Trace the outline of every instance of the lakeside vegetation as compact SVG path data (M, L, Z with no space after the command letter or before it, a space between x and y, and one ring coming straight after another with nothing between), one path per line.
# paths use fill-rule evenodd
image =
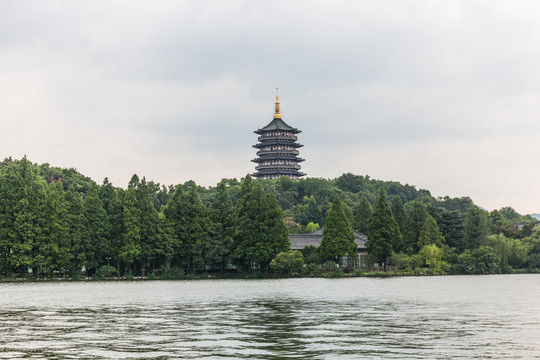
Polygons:
M134 175L125 189L114 186L106 178L101 185L73 169L65 169L31 163L28 159L14 160L9 158L0 163L0 277L69 278L76 279L87 276L98 278L120 277L131 278L140 276L165 279L203 277L205 273L218 277L235 276L226 273L228 264L234 264L244 277L271 276L365 276L369 271L335 267L341 258L357 251L352 244L351 229L368 234L369 267L377 263L394 274L469 274L535 272L540 265L540 230L531 216L519 214L509 206L489 213L477 207L470 198L434 198L428 191L395 182L375 180L365 176L346 174L331 180L312 178L295 181L285 178L276 180L224 179L214 187L203 188L191 181L173 186L164 186ZM310 233L319 226L326 226L320 249L308 246L301 252L291 251L288 233Z

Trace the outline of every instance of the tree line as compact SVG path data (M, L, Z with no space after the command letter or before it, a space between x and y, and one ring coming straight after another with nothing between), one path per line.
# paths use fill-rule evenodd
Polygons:
M214 187L201 187L191 181L173 186L165 186L134 175L126 188L115 187L106 179L100 185L75 170L52 167L48 164L33 164L26 157L20 160L6 159L0 163L0 275L7 277L30 273L36 277L94 275L106 269L107 273L147 275L159 269L164 273L180 269L187 272L213 270L224 271L228 264L235 264L240 271L268 270L273 260L290 249L289 234L313 231L319 226L325 226L323 243L319 249L305 249L301 257L312 269L323 266L326 261L340 262L340 257L354 252L352 229L369 234L370 262L413 270L427 267L435 270L471 273L508 271L512 268L537 267L540 262L540 234L532 226L534 219L519 214L509 207L488 213L475 206L470 198L433 198L427 190L418 190L413 186L371 179L367 176L347 174L331 180L312 178L295 181L285 178L274 180L255 180L248 176L239 181L235 179L224 179ZM519 228L515 226L516 221L526 224ZM482 266L477 259L485 259Z
M223 270L227 264L234 263L241 269L252 270L255 264L265 271L276 254L290 249L287 227L283 220L283 214L273 194L264 192L260 183L255 183L248 175L239 186L241 191L235 207L231 200L226 179L216 186L213 202L208 207L203 203L199 194L200 187L191 181L181 185L165 187L134 175L125 189L114 187L106 178L100 186L71 169L51 168L47 163L39 167L24 158L18 161L7 159L0 166L0 274L6 277L28 273L37 277L64 276L76 276L82 272L92 276L101 268L115 267L115 273L144 275L154 272L158 267L167 273L172 267L187 272L209 268Z
M484 210L473 204L468 207L466 211L448 210L428 198L423 197L412 201L404 206L399 196L394 196L391 201L387 201L385 192L381 190L373 208L366 198L362 198L358 204L353 222L355 229L369 235L367 247L372 262L377 262L385 266L392 265L397 269L419 272L423 270L440 273L480 274L493 273L508 273L518 269L537 269L540 264L540 228L537 220L517 213L514 209L507 207L489 212Z

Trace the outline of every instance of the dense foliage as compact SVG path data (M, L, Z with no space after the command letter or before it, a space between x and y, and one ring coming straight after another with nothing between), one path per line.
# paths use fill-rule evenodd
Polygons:
M430 270L436 272L478 273L509 272L519 269L534 269L540 267L540 228L535 226L533 217L520 215L509 206L489 213L475 206L470 198L435 198L426 190L418 190L413 186L377 180L348 173L332 180L309 178L295 181L285 178L276 180L224 179L215 187L204 188L191 181L173 186L164 186L134 175L125 188L115 187L106 178L100 186L75 170L34 164L27 159L15 160L9 158L0 163L0 276L32 276L36 277L92 275L99 277L118 275L146 275L159 271L172 278L180 274L209 270L226 271L232 264L245 271L274 269L283 273L297 273L301 258L306 264L305 271L315 274L325 271L336 271L335 264L343 256L353 252L351 227L370 236L370 265L377 263L406 271ZM304 233L313 231L319 226L325 226L325 245L320 248L308 247L302 251L303 257L290 252L288 232Z

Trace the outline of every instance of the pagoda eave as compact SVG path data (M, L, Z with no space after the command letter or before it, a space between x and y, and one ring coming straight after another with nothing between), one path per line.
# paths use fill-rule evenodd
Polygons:
M268 155L260 157L250 160L253 162L257 163L262 161L275 160L291 160L295 162L301 162L305 161L305 159L296 157L295 155L287 156L271 156Z
M268 146L279 146L277 145L284 146L290 146L295 148L299 148L304 146L303 145L298 143L291 142L277 141L278 142L274 141L270 142L261 142L251 146L255 148L260 148Z
M305 173L294 171L282 171L278 172L272 171L258 171L258 172L251 174L251 176L256 177L261 177L270 175L281 176L294 176L301 177L306 175Z

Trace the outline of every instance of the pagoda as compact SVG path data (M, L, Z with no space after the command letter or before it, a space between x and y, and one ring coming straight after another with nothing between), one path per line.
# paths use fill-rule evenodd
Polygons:
M275 113L271 122L265 127L253 132L259 135L258 140L260 142L252 146L258 149L257 154L258 157L251 161L257 163L256 172L252 176L263 179L276 179L285 176L297 180L306 174L301 172L299 163L305 160L297 156L300 154L297 149L304 146L296 142L298 139L296 135L302 131L288 125L284 122L280 113L280 106L277 88L276 89Z

